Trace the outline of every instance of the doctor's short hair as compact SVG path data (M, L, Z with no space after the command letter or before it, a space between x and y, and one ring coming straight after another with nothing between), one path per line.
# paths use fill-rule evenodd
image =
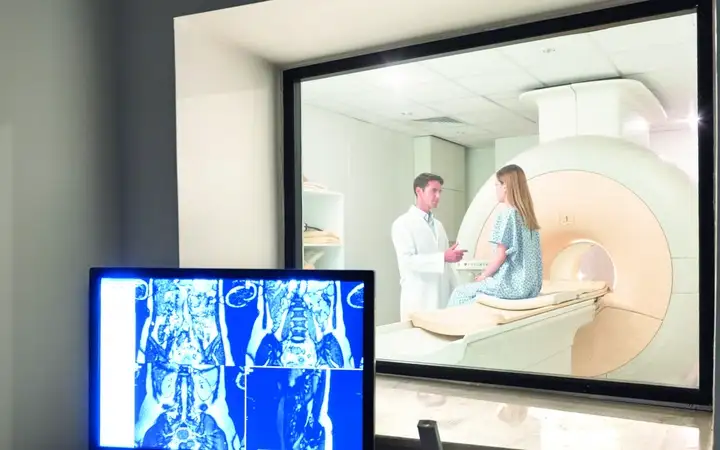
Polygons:
M440 185L444 185L444 181L442 177L438 175L430 173L421 173L414 179L413 186L413 193L417 195L416 192L419 187L422 191L427 187L429 183L434 181L439 183Z

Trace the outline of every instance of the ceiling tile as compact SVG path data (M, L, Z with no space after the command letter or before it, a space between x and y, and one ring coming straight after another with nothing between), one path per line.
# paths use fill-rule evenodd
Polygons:
M502 74L516 70L517 66L496 49L487 49L438 58L426 61L420 63L430 68L434 71L450 79L464 78L476 75L486 74L490 72Z
M304 101L302 105L307 105L327 111L349 117L372 123L376 123L387 119L373 111L370 111L344 104L339 102L325 99L320 100L314 100Z
M380 88L395 91L400 94L418 85L440 81L445 79L438 74L422 65L415 63L408 63L406 64L398 65L365 71L357 73L358 77L368 83Z
M438 112L430 108L409 100L401 96L378 89L366 89L356 95L341 95L337 96L338 101L350 106L373 112L389 119L404 119L408 118L419 119L439 116Z
M589 33L589 37L604 51L608 53L615 53L632 50L642 50L649 47L675 44L683 42L696 42L696 16L694 13L685 15L609 28Z
M534 134L538 133L538 125L531 121L518 116L513 117L505 117L501 118L495 117L478 117L474 120L470 117L466 117L468 123L471 123L483 128L496 138Z
M446 135L453 135L451 136L469 134L486 134L487 131L477 126L465 124L451 124L414 122L414 126L425 131L426 133L445 136Z
M618 73L609 58L599 50L587 36L582 34L576 34L538 41L530 42L504 48L500 50L536 79L546 85L555 85L616 77Z
M677 44L657 45L646 47L642 49L635 49L618 52L610 55L610 58L620 73L624 75L628 75L667 69L672 69L686 74L690 76L694 76L697 64L696 43L685 43L683 44Z
M460 114L453 116L465 123L482 127L484 129L493 130L491 125L495 126L499 123L507 122L509 124L521 124L517 126L526 125L532 127L536 127L536 123L515 112L497 106L497 110L488 113L480 112L476 112Z
M566 63L574 60L575 63L596 53L598 49L593 44L591 40L584 34L574 34L511 45L498 50L520 67L535 67L546 64L554 64L558 62Z
M401 121L389 120L385 119L376 123L378 126L407 135L415 137L418 136L422 136L428 133L420 127L413 126L413 124L406 121Z
M488 138L492 137L490 132L477 127L469 126L465 126L434 132L433 135L443 138L456 141L457 140L466 138L471 139Z
M515 123L508 122L504 123L488 124L489 130L496 139L507 137L523 136L534 135L538 133L538 129L537 125L530 122L522 123L524 122L513 122Z
M346 75L336 76L308 81L301 82L301 96L303 101L308 100L322 98L332 98L336 95L341 94L346 96L367 88L367 82L365 81L356 74L350 74Z
M693 17L675 18L594 32L589 34L577 34L462 54L302 83L303 102L414 136L433 134L464 144L475 134L474 127L481 130L475 141L508 136L534 134L537 130L537 110L534 105L520 102L518 95L529 90L563 83L623 76L644 82L658 97L668 112L671 122L686 118L697 98ZM465 126L421 124L413 121L438 116L449 116L470 124Z
M485 98L505 108L523 116L537 123L538 115L537 106L531 103L520 101L521 92L512 92L508 93L496 94L489 95Z
M424 104L466 98L474 96L472 92L459 85L448 80L442 80L419 84L409 89L403 89L404 96L411 100Z
M542 87L542 83L525 72L520 69L515 68L512 72L498 73L491 72L481 75L464 78L459 78L455 80L460 85L479 95L486 95L510 91L525 91Z
M539 65L526 68L527 72L548 86L555 86L572 83L577 83L612 78L616 78L619 74L612 64L603 54L596 59L588 54L587 59L578 60L556 61L556 63Z
M498 109L498 105L481 96L473 96L475 97L461 98L439 102L433 102L428 104L428 106L446 115L453 115L471 112L483 112L494 111Z

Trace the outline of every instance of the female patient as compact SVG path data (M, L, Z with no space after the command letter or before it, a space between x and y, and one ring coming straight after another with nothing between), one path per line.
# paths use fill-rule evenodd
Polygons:
M473 302L479 293L505 299L520 299L538 296L542 286L542 262L539 237L539 228L525 174L518 165L509 165L500 169L496 174L496 195L500 204L490 240L495 246L494 256L482 274L476 277L474 282L459 286L453 291L448 306L456 306Z

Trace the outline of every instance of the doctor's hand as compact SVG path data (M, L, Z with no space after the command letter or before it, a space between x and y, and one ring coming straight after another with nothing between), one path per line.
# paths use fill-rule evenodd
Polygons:
M449 248L444 252L444 258L445 262L450 263L455 263L460 261L463 259L464 255L467 251L462 249L457 249L458 244L456 243Z

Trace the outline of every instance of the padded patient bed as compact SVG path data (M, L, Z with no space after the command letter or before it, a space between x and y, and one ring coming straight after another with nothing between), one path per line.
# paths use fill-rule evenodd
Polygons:
M606 282L596 281L544 281L539 297L517 300L507 300L481 294L477 297L475 302L470 304L438 310L414 312L410 316L413 326L440 335L462 337L489 328L513 322L550 311L560 309L579 303L599 298L609 291Z

